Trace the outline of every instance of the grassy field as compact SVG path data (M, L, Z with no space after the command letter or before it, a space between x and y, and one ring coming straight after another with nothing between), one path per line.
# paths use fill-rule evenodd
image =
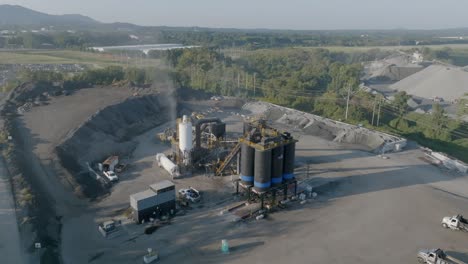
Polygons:
M448 47L454 50L463 50L468 51L468 44L448 44L444 45L432 45L410 46L376 46L356 47L334 46L312 47L299 47L299 49L305 49L303 50L321 48L328 49L332 51L343 52L363 52L374 49L387 50L409 50L415 48L428 48L436 50L442 49Z
M0 51L0 64L76 64L83 64L95 67L102 67L114 65L143 67L156 66L160 66L162 65L161 61L157 59L127 58L128 57L109 54L95 53L66 50L54 50L52 51Z

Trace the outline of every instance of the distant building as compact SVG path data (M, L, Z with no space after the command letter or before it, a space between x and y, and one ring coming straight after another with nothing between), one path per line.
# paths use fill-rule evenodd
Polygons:
M153 50L165 50L180 49L195 48L200 46L185 46L181 44L149 44L147 45L138 45L116 46L96 47L92 47L89 49L101 52L106 52L114 50L115 51L140 51L146 54Z

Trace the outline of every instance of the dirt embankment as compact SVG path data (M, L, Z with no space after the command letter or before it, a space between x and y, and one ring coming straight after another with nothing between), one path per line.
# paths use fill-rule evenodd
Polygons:
M174 108L174 103L168 95L158 94L131 98L126 100L121 103L107 107L97 112L77 128L69 133L62 143L56 147L56 151L61 163L64 168L77 177L77 181L82 185L84 193L88 196L93 196L92 192L97 190L90 190L97 187L91 178L85 173L87 170L87 163L100 162L110 155L116 155L125 156L131 153L135 148L137 143L131 139L150 129L169 121L172 115L171 112Z
M101 159L103 155L126 153L132 150L134 144L131 138L165 121L171 114L175 115L175 103L171 96L156 95L154 89L146 89L141 93L132 89L124 92L125 87L105 88L89 88L93 89L108 89L100 93L93 93L77 91L66 97L59 97L61 90L57 87L27 83L14 90L2 105L1 114L5 122L4 127L7 134L12 136L5 156L10 173L13 177L15 197L18 201L23 200L25 205L17 215L21 223L20 230L24 247L33 252L31 258L34 263L61 263L60 246L61 218L73 213L78 214L85 206L70 193L64 196L65 189L50 192L56 188L61 188L58 173L54 155L59 154L59 160L73 176L78 175L83 161L93 161ZM77 128L71 131L54 151L61 130L70 128L58 128L54 122L64 121L53 114L57 111L88 111L92 107L100 108L100 100L86 100L85 95L92 96L102 94L102 99L109 95L114 99ZM55 105L59 106L68 100L81 100L83 107L79 109L55 109ZM52 138L43 139L47 132L47 126L56 130ZM43 250L33 250L34 242L42 242ZM41 108L39 116L30 114L37 112L36 106ZM145 96L131 97L132 95L145 94ZM48 154L49 148L48 143L53 147ZM130 99L120 99L130 95ZM96 181L86 178L90 183ZM70 112L72 118L80 115L74 115ZM42 127L36 127L42 122ZM41 112L48 115L41 116ZM37 122L30 122L31 118ZM120 95L112 97L116 93Z

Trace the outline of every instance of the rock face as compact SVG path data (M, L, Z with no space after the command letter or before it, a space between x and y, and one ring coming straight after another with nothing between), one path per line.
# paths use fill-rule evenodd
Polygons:
M149 95L147 96L131 98L119 104L109 106L97 112L75 130L70 132L63 142L55 148L64 168L73 173L77 173L86 168L86 162L90 163L104 160L107 156L115 154L120 155L124 155L132 152L135 147L136 143L132 141L132 138L150 129L169 121L173 107L172 102L166 95Z

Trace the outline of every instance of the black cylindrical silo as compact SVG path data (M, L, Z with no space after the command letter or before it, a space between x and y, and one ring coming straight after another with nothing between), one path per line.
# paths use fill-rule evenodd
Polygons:
M281 185L281 184L283 180L283 164L284 156L283 154L284 150L284 146L280 146L273 149L272 150L271 178L271 182L272 186L276 186Z
M283 176L283 180L290 180L294 178L294 172L295 152L295 141L284 146L284 154Z
M241 148L241 152L240 177L243 184L247 186L252 186L254 181L254 171L255 153L255 149L251 147L247 144L246 143L242 143Z
M254 179L254 185L255 189L261 192L267 191L271 186L271 166L272 158L271 160L272 153L271 149L269 150L259 150L255 149L255 156Z

